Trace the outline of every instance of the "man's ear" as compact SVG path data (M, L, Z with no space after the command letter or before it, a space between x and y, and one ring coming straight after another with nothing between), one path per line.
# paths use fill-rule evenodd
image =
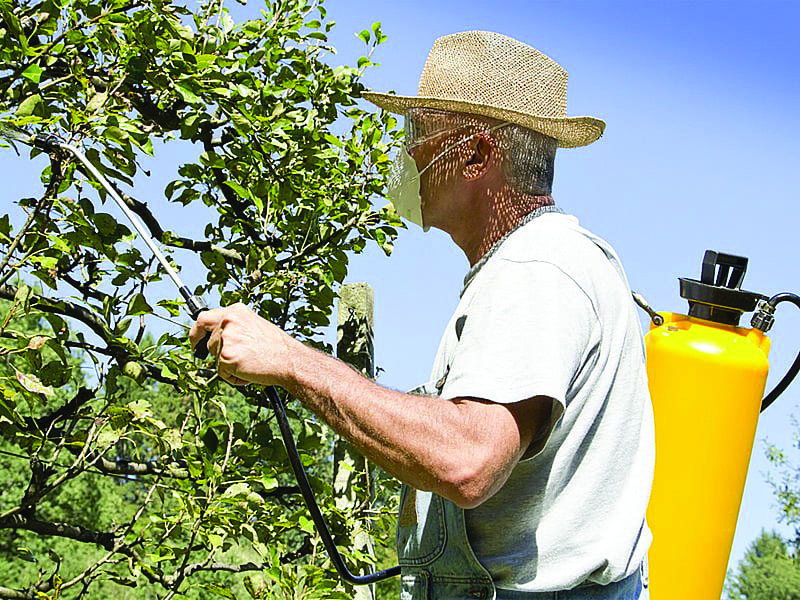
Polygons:
M469 157L464 168L464 177L469 180L473 180L478 178L485 174L494 158L496 152L496 148L491 139L483 134L478 134L468 143Z

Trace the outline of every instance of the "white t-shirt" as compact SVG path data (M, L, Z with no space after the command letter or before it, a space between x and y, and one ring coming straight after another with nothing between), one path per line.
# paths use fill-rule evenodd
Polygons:
M608 244L580 227L574 217L553 212L534 217L493 248L492 254L470 272L460 302L442 340L433 369L432 381L440 380L442 398L475 397L507 404L542 395L554 399L552 427L546 438L533 443L502 489L480 506L466 512L467 533L476 556L500 588L530 591L566 590L587 581L606 585L633 573L645 558L652 537L644 519L651 487L655 454L652 409L648 392L641 329L625 276L616 254Z

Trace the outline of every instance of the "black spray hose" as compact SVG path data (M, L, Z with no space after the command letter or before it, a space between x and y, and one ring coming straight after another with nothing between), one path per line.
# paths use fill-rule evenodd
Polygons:
M774 312L777 305L783 302L790 302L800 309L800 297L794 293L783 292L775 295L767 301L761 302L756 313L752 318L751 325L760 330L766 332L771 328L774 321ZM765 411L786 389L794 379L800 370L800 352L787 372L775 387L763 398L761 406L761 412Z
M347 568L332 537L309 482L296 446L292 430L286 414L284 405L274 386L267 386L266 393L276 417L292 470L304 501L331 561L341 578L354 585L368 585L397 575L401 572L399 566L361 576L355 575ZM195 320L202 310L207 310L205 303L202 299L196 297L192 300L186 299ZM208 356L207 342L210 336L210 332L194 347L194 355L202 359ZM197 304L198 300L202 305Z
M322 540L324 546L334 566L342 579L354 585L362 585L371 584L400 574L399 566L361 576L355 575L349 571L343 560L333 539L318 505L304 469L294 441L293 434L282 402L274 386L268 386L266 392L277 420L291 466L309 512Z

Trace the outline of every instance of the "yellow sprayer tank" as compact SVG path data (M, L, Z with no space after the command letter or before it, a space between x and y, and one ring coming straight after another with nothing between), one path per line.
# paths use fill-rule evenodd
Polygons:
M720 600L768 371L769 340L761 331L736 326L743 311L752 311L763 296L739 289L748 259L706 251L701 280L681 279L681 295L690 301L689 315L662 313L663 324L653 325L646 337L647 369L654 412L656 440L656 459L654 481L647 516L654 540L649 553L650 593L651 600Z

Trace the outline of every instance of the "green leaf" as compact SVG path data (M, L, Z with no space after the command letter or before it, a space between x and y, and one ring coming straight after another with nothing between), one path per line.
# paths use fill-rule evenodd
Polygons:
M22 72L22 76L32 81L37 84L40 82L41 76L44 70L38 65L34 63L29 66Z
M112 237L116 232L118 224L116 220L110 215L106 213L96 213L90 217L102 237Z
M198 70L203 70L207 69L213 65L216 61L218 57L212 54L201 54L195 56Z
M245 496L250 493L251 490L249 484L245 482L238 482L228 487L225 491L224 496L226 497Z
M20 103L20 104L14 114L18 117L24 117L32 115L36 109L42 102L42 97L38 94L33 94Z
M218 449L219 445L219 441L218 437L212 428L209 428L202 434L201 439L205 447L211 455Z
M29 392L37 394L43 394L49 397L53 397L55 393L53 389L47 386L43 385L41 381L34 374L23 373L16 369L15 370L16 378L20 385Z
M252 600L259 600L261 596L261 590L256 590L256 589L251 576L248 575L244 577L243 582L246 591Z
M229 187L234 191L241 197L246 199L250 197L249 191L238 183L234 181L229 180L225 182L225 185Z
M70 380L72 373L72 367L59 360L55 360L47 363L39 370L39 375L42 385L49 387L61 387L67 384Z
M138 586L136 579L132 577L125 577L117 575L112 574L107 576L109 580L116 584L128 587L134 588Z
M143 419L151 415L151 406L149 402L145 400L137 400L130 403L126 406L133 414L137 419Z
M369 44L371 36L370 31L365 29L358 34L358 36L365 42L363 43Z
M129 426L132 421L134 416L132 411L126 406L110 406L108 410L108 414L110 418L109 422L114 429L123 429Z
M116 443L120 439L121 435L120 431L111 427L104 427L97 436L96 443L100 448L107 448Z
M34 563L37 562L37 558L35 556L32 552L30 548L24 547L17 547L15 550L16 555L26 561Z
M22 307L23 311L27 311L29 307L30 299L33 293L32 289L28 286L24 284L20 284L15 293L14 302Z
M247 117L239 113L234 113L230 116L237 130L241 133L245 135L249 134L253 129L251 124Z
M106 92L100 93L95 93L91 98L87 104L86 109L87 113L95 113L101 109L107 100L108 96Z
M177 83L176 88L179 94L186 103L193 104L199 102L199 97L191 90L187 87Z
M205 583L200 586L200 588L205 589L220 597L225 598L229 600L236 600L236 599L232 591L228 588L218 584L214 583Z
M25 427L26 424L23 418L16 412L16 405L11 397L6 396L6 388L3 387L4 396L0 396L0 417L3 417L12 422L14 422Z
M166 299L162 299L156 304L166 310L171 316L176 317L180 315L183 307L183 303L175 300Z
M143 294L137 292L128 304L127 315L141 315L153 313L152 307L147 302Z

